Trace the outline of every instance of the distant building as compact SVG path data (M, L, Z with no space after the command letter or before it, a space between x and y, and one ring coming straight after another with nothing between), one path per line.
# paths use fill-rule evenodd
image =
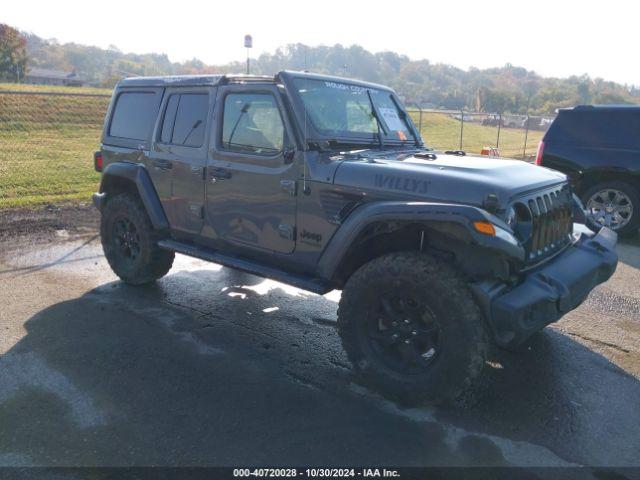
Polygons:
M24 83L31 84L52 85L67 86L81 86L86 82L78 76L75 71L69 72L48 69L36 68L28 68L27 74L24 80Z

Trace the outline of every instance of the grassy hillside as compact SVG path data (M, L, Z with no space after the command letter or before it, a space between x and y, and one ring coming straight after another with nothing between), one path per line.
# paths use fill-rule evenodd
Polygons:
M74 89L0 84L0 208L24 206L55 202L89 200L91 193L96 190L100 175L93 170L93 152L98 148L104 117L110 98L110 90L78 88ZM447 113L424 112L422 120L422 136L429 146L439 149L459 149L460 122ZM472 153L479 153L483 146L494 146L498 128L465 122L463 148ZM502 128L501 133L501 155L523 157L524 130ZM528 140L527 155L533 155L542 133L531 131ZM99 96L44 95L50 91L61 93L80 93L103 94ZM2 94L8 90L37 91L43 94ZM417 112L412 115L417 126L419 120Z
M454 118L449 113L423 112L421 135L426 144L433 148L444 150L460 148L460 121ZM483 147L496 145L498 131L497 127L484 126L478 123L464 122L462 149L471 153L479 154ZM522 158L524 154L525 129L519 129L502 127L500 133L500 154L504 157ZM527 137L526 157L528 157L535 154L539 142L545 132L529 130ZM419 114L412 111L411 115L416 125L419 125Z
M58 96L1 94L2 90L9 90L3 84L0 95L0 208L31 205L81 199L88 200L98 184L99 176L92 168L93 153L98 147L105 113L110 97Z
M30 144L29 150L14 152L8 156L4 152L0 152L0 208L35 205L45 203L54 203L72 200L89 200L92 192L96 191L100 175L93 171L92 153L97 148L100 130L82 128L70 130L27 131L13 134L0 130L0 144L20 142Z
M68 93L92 94L107 95L111 95L113 89L105 88L81 87L53 86L54 85L35 85L19 83L0 83L0 92L5 91L27 91L31 92L36 91L41 92Z

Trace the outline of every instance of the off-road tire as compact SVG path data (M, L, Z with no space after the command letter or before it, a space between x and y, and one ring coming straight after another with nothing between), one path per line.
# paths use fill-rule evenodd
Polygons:
M346 353L362 383L390 397L406 404L439 403L450 401L468 403L475 390L480 391L478 383L484 368L488 350L488 336L483 317L466 283L454 268L427 255L415 252L403 252L384 255L365 264L349 278L342 293L338 311L338 330ZM384 293L403 292L409 290L422 292L419 310L426 304L439 324L442 345L437 355L424 372L408 374L399 373L382 362L371 347L364 325L371 321L370 305Z
M591 197L600 191L608 189L620 191L626 195L631 202L633 210L631 218L626 225L621 228L613 230L621 237L630 237L635 236L640 226L640 198L637 189L627 183L618 181L612 181L599 183L586 190L582 196L582 200L585 208L587 208L587 203ZM591 221L587 214L587 226L596 233L603 227Z
M137 196L125 193L121 193L109 199L103 209L101 220L101 238L104 254L111 268L118 277L128 284L139 285L152 282L166 275L171 268L175 256L174 252L162 249L157 244L159 237L158 233L153 227L143 205ZM121 236L117 235L115 226L116 222L130 222L133 226L135 236L137 244L136 250L137 254L134 259L128 258L122 251L119 243Z

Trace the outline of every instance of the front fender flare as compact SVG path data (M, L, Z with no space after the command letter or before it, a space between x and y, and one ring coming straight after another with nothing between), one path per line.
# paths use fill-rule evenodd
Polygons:
M473 226L474 221L488 221L508 229L502 220L479 208L465 205L424 202L404 202L390 201L368 203L356 209L344 222L333 236L319 260L317 272L321 278L331 279L337 271L349 248L366 227L374 223L388 221L421 222L434 224L452 223L460 225L468 232L470 241L474 244L500 253L510 258L520 261L525 260L525 253L522 247L496 236L491 236L477 232Z
M109 194L109 187L113 182L114 179L124 180L130 182L134 185L154 228L158 230L169 229L169 224L167 218L159 198L148 172L144 166L139 164L124 162L115 162L108 165L103 172L100 187L100 195ZM103 197L103 199L100 203L104 204L107 199Z

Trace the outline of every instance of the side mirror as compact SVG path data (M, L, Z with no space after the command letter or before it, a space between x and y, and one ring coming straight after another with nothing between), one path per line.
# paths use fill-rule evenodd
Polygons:
M286 147L283 152L283 154L284 160L286 164L292 163L294 159L296 151L295 148L291 147Z

